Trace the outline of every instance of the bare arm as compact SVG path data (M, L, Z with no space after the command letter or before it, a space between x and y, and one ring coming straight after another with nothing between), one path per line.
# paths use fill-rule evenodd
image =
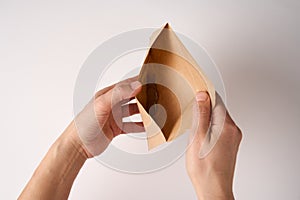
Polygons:
M23 191L19 198L20 199L67 199L72 185L74 180L87 158L87 155L82 147L81 142L77 134L76 128L73 121L67 128L64 132L56 141L52 146L34 173L31 179Z
M99 91L95 96L70 124L60 137L56 141L52 146L36 170L21 194L18 199L21 200L36 200L59 199L57 200L67 199L76 176L87 159L101 154L109 144L113 138L121 134L128 133L143 132L144 128L141 122L123 122L122 118L138 113L138 109L136 104L127 104L141 89L141 84L137 82L135 77L121 82L115 85L110 86Z

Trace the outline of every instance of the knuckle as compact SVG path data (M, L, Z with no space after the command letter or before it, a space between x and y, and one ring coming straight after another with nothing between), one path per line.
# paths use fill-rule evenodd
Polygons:
M242 133L240 129L237 125L233 123L229 123L228 125L227 123L227 129L228 135L234 139L236 139L240 141L241 141L242 137Z
M210 113L210 108L206 106L200 106L199 109L200 114L203 115L209 115Z
M237 129L237 133L236 131L237 138L239 139L240 142L242 140L243 136L241 129L237 126L236 125Z
M116 94L120 94L121 93L123 89L121 85L117 85L114 89L114 91Z
M131 90L131 89L129 85L127 84L120 84L116 86L115 89L114 94L115 92L115 96L117 96L121 98L121 100L128 98L129 94L130 96Z
M112 98L118 101L119 101L125 98L124 95L124 86L120 85L117 85L114 89L113 96Z

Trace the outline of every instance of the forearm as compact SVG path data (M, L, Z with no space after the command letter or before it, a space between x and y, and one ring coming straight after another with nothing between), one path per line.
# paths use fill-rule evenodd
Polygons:
M205 175L200 176L196 173L197 174L190 174L190 177L198 198L198 200L234 200L234 196L232 191L232 187L233 177L229 174L224 173L222 172L218 172L211 170L207 170Z
M233 191L226 191L222 189L220 191L220 187L219 189L215 188L212 185L210 190L203 190L203 188L198 184L193 184L194 188L195 189L198 200L234 200L234 196L232 192Z
M84 150L83 149L77 134L76 129L73 121L60 137L56 141L52 146L34 173L32 177L27 185L21 194L19 198L21 200L29 199L33 200L37 199L41 199L45 200L50 199L67 199L73 182L77 175L87 158Z

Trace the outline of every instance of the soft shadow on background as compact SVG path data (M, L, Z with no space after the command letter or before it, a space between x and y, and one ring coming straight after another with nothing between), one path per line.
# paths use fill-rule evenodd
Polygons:
M188 1L129 1L123 2L111 1L107 2L85 1L0 1L0 49L1 133L1 144L0 149L2 161L0 173L1 179L0 184L1 190L0 199L16 199L49 147L73 118L73 91L76 78L82 64L89 54L100 44L111 37L125 31L146 27L159 27L168 21L175 30L188 36L205 47L218 66L225 84L228 108L233 117L244 133L244 137L240 149L234 185L236 199L251 200L255 199L294 200L300 199L300 161L299 157L300 147L300 111L299 107L300 97L300 67L300 26L299 1L230 1ZM163 170L151 174L135 175L120 173L107 168L91 159L86 163L75 182L69 199L174 199L196 199L194 191L185 171L184 156L173 165ZM129 63L139 66L144 58L139 57Z

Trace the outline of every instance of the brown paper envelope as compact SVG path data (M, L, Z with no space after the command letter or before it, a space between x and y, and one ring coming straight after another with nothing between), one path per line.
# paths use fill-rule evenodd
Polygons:
M161 30L155 32L152 37L151 46L145 60L139 75L139 81L143 84L142 90L136 97L139 110L147 133L148 149L150 150L163 143L171 141L182 134L187 130L191 128L192 122L192 107L196 92L201 91L206 91L210 94L212 108L215 104L215 91L213 85L207 78L191 55L167 23Z

